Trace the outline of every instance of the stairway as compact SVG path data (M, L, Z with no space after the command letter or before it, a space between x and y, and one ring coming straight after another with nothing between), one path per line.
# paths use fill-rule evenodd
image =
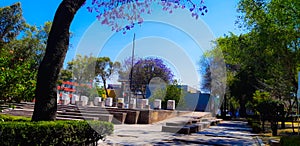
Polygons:
M190 116L186 116L183 118L179 118L181 119L169 122L166 122L162 127L162 132L168 132L180 134L187 134L196 133L204 129L208 128L212 125L216 125L220 123L223 120L221 119L217 119L214 117L212 117L210 113L207 113L203 116L194 115Z

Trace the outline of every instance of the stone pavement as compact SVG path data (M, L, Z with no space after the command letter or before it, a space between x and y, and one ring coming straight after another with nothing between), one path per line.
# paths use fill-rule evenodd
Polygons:
M168 119L152 124L145 124L127 125L129 124L114 125L114 133L110 136L107 137L105 142L101 142L100 145L153 145L156 143L166 140L171 139L173 139L177 136L173 133L163 132L161 132L163 124L164 126L166 122L184 121L188 121L189 120L191 116L195 116L202 117L210 113L200 112L191 112L191 113L184 115Z
M186 145L194 144L201 145L227 145L231 146L234 145L241 146L258 145L257 140L256 138L257 134L252 134L251 132L251 128L246 127L246 122L238 121L223 121L217 126L210 126L210 128L206 129L203 130L195 134L181 136L174 139L172 140L175 141L185 142Z
M114 135L108 136L104 142L99 142L99 145L117 145L115 146L124 145L129 146L134 145L142 146L155 145L239 145L258 145L255 136L257 135L250 133L251 129L246 126L246 122L238 121L223 121L217 126L212 126L197 133L194 133L190 135L177 134L165 132L161 132L161 127L167 122L181 121L186 118L192 115L190 115L178 117L170 119L165 120L154 124L136 125L125 125L127 124L119 125L115 125ZM206 113L194 112L191 114L193 115L197 114L199 116L204 116Z

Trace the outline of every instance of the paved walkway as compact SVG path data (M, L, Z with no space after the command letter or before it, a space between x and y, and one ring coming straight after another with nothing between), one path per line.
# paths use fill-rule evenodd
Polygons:
M163 132L161 132L163 124L164 126L166 122L185 121L187 121L193 116L201 117L208 114L209 113L199 112L192 112L188 114L186 114L181 116L168 119L152 124L140 124L132 125L126 124L118 125L114 125L114 134L110 136L108 136L106 140L102 145L152 145L159 142L163 141L166 139L173 139L177 136L173 133Z
M258 135L251 133L251 128L246 127L246 122L238 121L223 121L217 126L210 126L210 128L206 129L194 134L181 136L174 139L172 140L175 141L185 142L185 144L209 145L230 145L245 146L254 145L252 146L258 145L257 142L256 138L254 138Z
M199 132L188 135L177 134L165 132L161 132L162 125L163 125L167 122L172 122L177 121L188 120L187 118L194 115L202 116L206 113L195 112L188 115L165 120L154 124L140 125L125 125L127 124L119 125L115 125L114 135L108 136L104 142L100 142L99 145L124 145L128 146L135 145L141 146L156 145L239 145L257 145L255 137L256 135L250 133L251 129L247 127L245 122L239 121L223 121L217 126L212 126Z

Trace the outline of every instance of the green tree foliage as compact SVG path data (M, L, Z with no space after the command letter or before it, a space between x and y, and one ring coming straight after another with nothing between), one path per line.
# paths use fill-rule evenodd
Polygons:
M167 101L170 100L175 100L175 107L180 106L184 107L185 105L184 98L184 94L185 94L183 90L176 80L172 82L172 84L167 85L163 86L165 85L156 86L156 89L153 89L151 92L151 96L149 99L150 102L154 102L155 99L160 99L162 102L162 108L167 108Z
M200 74L202 75L201 86L201 90L205 92L208 92L208 94L211 90L211 83L212 81L210 67L210 59L203 55L199 63L200 67Z
M7 43L14 39L20 32L20 31L24 29L25 20L23 19L21 5L20 7L20 3L16 3L14 4L6 7L0 8L0 46L1 48L4 43Z
M71 71L73 76L73 79L79 84L83 84L90 83L90 81L94 79L96 75L95 76L95 72L93 72L95 69L95 62L96 58L92 56L85 56L77 55L73 60L67 63L67 70Z
M223 51L225 61L226 65L227 75L227 87L228 97L236 97L236 99L240 105L240 112L241 116L246 116L246 109L245 105L247 101L251 100L252 96L256 89L254 89L258 86L255 75L256 73L261 74L260 65L266 65L258 57L256 61L256 59L252 56L258 56L255 51L252 51L251 40L248 34L237 36L232 34L223 38L218 38L216 42L218 46L217 47ZM258 69L260 72L256 72Z
M68 69L62 69L59 75L58 85L61 85L63 81L68 81L72 80L72 75L73 77L72 71Z
M296 94L297 86L297 74L299 63L299 32L300 28L299 24L300 20L300 2L296 0L289 0L285 1L283 0L261 1L245 1L240 2L240 10L246 14L243 19L247 26L252 27L252 31L251 39L256 42L253 50L256 50L261 57L264 65L259 65L261 70L259 73L264 76L260 76L256 79L261 83L263 89L269 91L272 97L285 102L284 102L289 111L295 104L297 100L293 100L295 96L290 96Z
M134 65L131 72L132 76L132 79L131 76L128 78L131 78L131 88L132 92L136 93L137 92L142 92L143 97L145 98L144 96L146 92L146 88L149 84L151 80L157 77L161 78L164 82L168 83L172 82L174 76L171 70L168 66L164 64L163 60L156 58L148 58L144 59L139 59Z
M28 101L32 101L35 95L34 92L36 85L36 77L39 64L42 59L44 55L46 43L45 45L45 41L47 38L50 29L51 23L47 21L43 27L31 26L25 23L22 16L22 11L19 3L14 4L14 5L6 7L0 9L1 17L1 22L4 25L0 27L0 31L2 34L2 44L0 50L0 89L1 87L0 95L0 99L6 101L13 101L20 102L21 100ZM22 33L22 36L17 38L17 34ZM13 14L16 16L11 16Z
M240 26L247 29L248 33L239 35L239 36L232 34L217 39L217 48L220 48L223 52L226 64L228 80L227 80L230 96L236 97L241 107L241 114L245 116L245 104L249 101L253 101L252 97L256 90L260 90L267 91L273 99L283 101L288 111L291 111L293 106L296 105L295 95L297 88L297 71L299 71L299 32L300 28L299 24L300 20L300 2L297 0L273 0L269 1L259 0L241 0L238 7L238 11L242 13L239 18Z
M260 117L260 119L262 122L262 126L263 132L265 129L265 121L269 121L271 123L271 127L273 132L273 135L277 135L277 131L278 121L282 120L283 112L283 106L282 102L273 98L272 97L270 93L265 91L260 91L258 90L254 92L253 99L252 101L248 101L247 105L248 109L251 109L254 113L255 115Z
M107 97L109 97L106 85L107 84L107 80L114 74L118 72L120 68L120 63L118 62L112 62L109 57L100 57L96 59L95 70L95 74L100 77L103 83L103 86Z
M106 95L108 98L107 85L107 81L113 74L117 73L120 67L120 63L118 62L114 62L110 61L110 58L106 57L102 57L84 56L78 55L76 58L69 62L66 71L62 72L61 73L61 74L65 72L69 75L71 72L72 77L79 85L82 84L90 84L95 80L100 82L100 80L104 83L103 87ZM102 91L99 89L89 89L85 86L78 86L77 88L79 92L84 94L88 96L91 95L95 96L96 93Z
M175 100L175 107L177 107L179 105L183 106L185 104L184 101L184 94L182 88L179 87L181 86L177 83L176 79L172 84L167 86L165 97L162 101L162 107L166 108L167 106L167 101L170 100Z
M201 86L202 91L209 93L210 93L210 98L208 104L206 108L206 111L213 112L211 113L216 114L218 110L221 106L221 104L225 98L226 82L226 70L225 66L224 59L221 48L217 46L216 48L207 52L205 52L201 59L199 63L200 67L200 74L202 75Z
M150 81L155 78L159 78L159 82L171 83L173 80L173 74L170 68L168 68L167 64L166 66L162 59L154 58L145 58L147 59L139 58L135 58L132 63L132 59L133 58L129 57L122 62L121 67L119 71L119 80L127 81L131 82L131 89L133 93L141 92L142 93L144 98L145 98L146 88L147 85L149 85Z

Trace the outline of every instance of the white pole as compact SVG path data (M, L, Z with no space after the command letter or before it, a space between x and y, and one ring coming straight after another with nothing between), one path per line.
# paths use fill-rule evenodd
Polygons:
M133 69L134 55L135 40L135 32L134 34L133 41L132 56L131 65L130 78L129 82L131 83L129 83L130 85L129 89L130 87L130 91L129 94L130 92L129 101L128 99L129 103L128 105L130 105L130 101L132 97L131 93L132 94L131 88L132 90L132 77Z
M298 72L298 84L297 97L297 105L298 103L297 108L297 115L298 119L297 117L298 127L298 136L299 134L299 106L300 92L300 72Z

